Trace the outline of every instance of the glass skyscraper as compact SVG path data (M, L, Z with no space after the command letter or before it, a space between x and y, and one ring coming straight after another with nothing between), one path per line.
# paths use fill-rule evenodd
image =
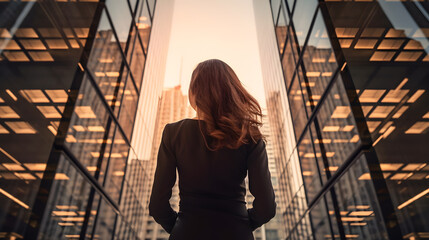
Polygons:
M429 1L390 1L378 0L354 1L272 0L268 3L255 2L255 11L261 59L266 69L275 69L280 66L282 71L263 71L268 113L275 142L276 157L281 195L281 206L285 223L286 239L423 239L429 237L429 167L427 158L429 138L429 54ZM272 14L271 29L262 17L264 11L269 11L269 4ZM266 52L273 51L274 44L279 57L274 59ZM276 37L276 42L269 38L273 33Z
M256 232L255 239L429 239L429 0L253 0L267 109L269 138L270 168L276 166L273 176L278 206L277 217ZM187 97L161 97L174 1L136 0L0 0L0 239L165 239L169 236L149 217L147 209L161 127L174 115L179 118L189 116L190 112L158 111L160 106L183 106ZM177 209L177 187L172 202ZM155 34L157 41L149 43Z
M139 139L132 138L135 118L155 119L157 111L137 111L137 105L156 110L163 82L156 79L149 84L142 81L147 58L149 59L148 49L155 9L155 0L105 1L84 0L74 1L12 1L0 1L0 214L0 239L137 239L141 237L145 204L141 201L143 182L146 177L141 161L141 152ZM165 62L165 51L159 55L158 66ZM153 135L151 130L139 123L139 127ZM150 95L151 99L138 97ZM151 77L160 77L153 72Z
M184 95L181 89L181 85L170 88L164 88L159 104L157 114L157 118L153 140L153 145L151 156L149 160L143 162L145 170L149 177L144 183L146 190L143 195L143 201L145 202L145 206L147 209L153 184L155 171L156 171L158 151L161 143L162 135L164 128L166 124L178 121L185 118L192 118L196 116L196 113L189 103L187 95ZM143 225L144 231L143 235L145 240L166 240L169 238L169 234L162 228L162 226L155 221L152 216L150 216L147 210L144 215L144 220ZM176 182L172 190L172 195L170 201L171 206L175 211L179 211L179 195L178 176Z

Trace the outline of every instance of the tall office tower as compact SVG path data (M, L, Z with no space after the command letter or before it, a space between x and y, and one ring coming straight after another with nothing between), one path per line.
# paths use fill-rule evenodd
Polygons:
M134 141L133 133L134 119L144 117L155 118L158 99L141 97L151 94L162 85L162 81L147 79L142 83L146 60L148 53L148 46L155 6L154 0L122 1L107 0L103 1L82 0L78 1L0 1L0 8L0 164L0 239L138 239L142 234L143 205L137 200L141 191L136 183L144 177L141 165L137 160L141 151L136 149L145 143ZM151 75L157 71L152 66L162 66L163 52L158 62L150 63ZM148 110L137 110L137 105Z
M275 193L277 205L276 216L267 223L262 226L254 231L254 236L256 240L277 240L285 238L284 228L284 224L280 207L280 194L278 180L278 174L276 165L274 147L275 143L273 141L276 139L272 138L272 132L270 126L266 109L262 109L263 116L262 119L263 126L262 124L261 130L262 134L266 136L266 148L269 164L269 170L271 174L271 179L272 183ZM246 176L246 184L247 192L246 197L247 207L251 209L254 198L251 194L248 187L248 179Z
M166 124L178 121L185 118L192 118L196 116L194 109L190 106L187 95L183 95L180 85L163 90L161 100L159 101L159 105L155 130L152 148L152 153L149 161L145 162L145 168L150 180L145 182L145 189L143 199L146 209L148 208L149 200L153 183L153 179L155 172L157 161L158 150L161 142L162 133ZM144 215L144 221L143 228L146 229L144 237L145 240L159 240L163 239L167 240L169 238L169 234L158 224L154 220L151 216L150 217L147 210ZM172 195L170 202L174 210L179 211L179 192L177 180L172 191Z
M278 162L280 172L282 166L297 179L293 182L284 181L281 173L279 179L282 191L287 234L286 239L421 239L429 237L429 166L427 162L429 135L429 97L428 93L429 61L429 6L427 1L292 1L294 0L257 3L261 8L255 10L259 17L267 13L270 5L275 29L262 29L262 18L257 19L260 44L270 42L269 46L261 46L261 58L268 59L264 51L272 52L272 38L276 35L279 58L274 59L274 67L282 65L283 77L274 79L267 75L267 104L271 122L282 121L278 114L292 116L293 128L277 129L279 135L287 135L291 142L278 144L287 147L285 158ZM287 166L292 160L296 166Z
M267 2L254 0L254 9L258 40L259 49L259 53L261 60L261 69L263 78L267 109L267 113L271 132L270 138L272 142L273 154L275 160L277 177L278 193L276 200L278 207L276 217L280 217L283 224L283 239L289 236L291 228L287 225L291 219L290 215L301 212L306 208L302 185L303 180L301 175L297 152L294 148L295 144L294 131L286 90L283 83L282 67L277 57L278 49L271 18L270 7Z

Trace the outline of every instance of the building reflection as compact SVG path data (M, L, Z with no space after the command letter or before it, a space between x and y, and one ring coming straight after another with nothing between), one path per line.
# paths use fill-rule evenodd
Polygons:
M265 36L276 35L276 50L280 57L283 77L279 77L267 72L264 76L267 99L268 114L274 130L277 145L279 180L286 225L287 239L420 239L429 237L428 220L429 168L425 159L427 152L425 146L428 141L429 113L428 85L426 80L429 74L429 43L428 6L427 1L274 1L269 2L276 30L268 33L260 23L258 28L261 47L260 51L273 52L272 47ZM262 54L260 59L270 63L266 68L274 69L277 63ZM258 14L263 15L255 10L258 26ZM268 8L261 3L261 10Z
M2 78L0 82L0 192L0 239L105 239L109 238L134 239L141 235L144 207L138 200L141 192L138 184L146 178L139 157L135 152L135 145L131 144L133 127L140 95L150 91L141 87L155 5L155 1L134 1L0 1L0 10L2 14L0 25L0 70ZM157 105L157 101L145 102L146 106Z

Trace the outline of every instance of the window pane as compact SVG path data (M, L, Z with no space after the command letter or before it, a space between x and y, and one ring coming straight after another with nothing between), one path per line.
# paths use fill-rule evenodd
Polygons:
M286 42L286 46L282 61L282 66L287 89L289 88L292 80L293 75L295 71L296 65L296 61L298 57L296 50L292 47L291 42L291 37L289 37Z
M309 31L309 28L311 23L312 17L315 12L318 2L317 0L308 0L306 1L297 1L294 11L293 16L293 22L295 29L296 34L300 48L302 48L306 37Z
M323 163L321 157L315 153L320 152L318 144L313 146L309 130L304 134L304 138L298 146L298 148L301 164L302 174L305 184L307 197L309 201L313 200L314 196L320 191L322 186L319 171L319 167L324 170ZM323 175L323 182L326 182L326 177L327 176Z
M132 51L130 55L130 60L129 62L131 71L134 78L135 83L138 89L140 89L142 83L144 66L145 66L146 57L144 54L143 49L141 43L137 37L134 40L133 44L130 46L134 47L130 49Z
M104 97L114 111L117 112L118 108L120 104L121 96L120 92L123 91L124 84L123 81L128 72L126 66L123 61L121 51L114 37L113 32L109 23L105 12L103 12L100 22L100 26L97 32L88 62L87 66L104 96Z
M328 36L321 13L319 12L310 37L303 55L303 61L306 72L302 72L302 68L299 69L299 73L302 87L307 90L307 99L306 105L309 113L317 105L318 101L325 90L327 85L334 76L333 76L338 67Z
M338 224L339 220L337 220L335 212L335 208L332 196L332 190L331 190L325 194L324 198L326 202L329 216L333 233L333 239L337 240L341 239L339 232L339 226ZM336 200L336 195L335 198Z
M129 9L128 3L124 0L120 1L114 0L107 0L105 4L110 16L121 46L124 52L129 35L132 19L131 13ZM111 28L106 24L105 29L104 26L98 29L100 30L98 31L106 29L110 30ZM105 24L104 22L100 24Z
M94 177L97 171L102 171L100 175L103 175L103 170L99 167L105 153L105 147L108 149L112 142L111 138L113 133L112 122L105 107L89 81L86 74L80 90L78 99L76 103L75 110L70 121L70 125L66 139L66 145Z
M314 122L311 126L314 144L319 146L321 152L315 153L330 164L322 170L329 176L334 173L360 144L360 139L357 131L355 119L351 110L345 90L341 80L340 75L339 74L321 107Z
M129 140L131 137L133 126L137 105L138 95L132 83L130 78L129 78L127 83L126 84L126 88L124 92L123 93L123 100L121 109L118 120Z
M100 202L100 206L98 214L96 226L95 225L94 239L112 239L114 228L114 226L117 214L116 214L108 203L103 199L101 199Z
M307 121L306 109L305 109L301 87L299 86L299 82L296 75L295 75L295 79L292 84L291 89L288 95L289 100L290 104L291 112L294 125L295 135L297 139L299 138L304 128Z
M297 238L295 239L313 239L312 231L311 226L310 220L308 214L306 214L300 222L296 228L296 232Z
M289 22L285 14L286 10L282 3L281 5L280 10L280 15L278 19L277 25L275 29L276 29L276 33L278 44L279 50L281 55L283 52L284 46L288 28L287 26L289 25L288 22Z
M271 0L271 7L273 19L274 24L277 20L278 14L280 6L281 0Z
M120 196L122 184L124 178L126 161L128 156L129 149L128 145L123 138L118 129L116 132L114 141L110 150L108 154L108 168L104 185L106 191L110 196L113 200L118 201ZM107 156L106 159L107 162Z
M343 226L346 235L353 235L357 239L386 239L387 234L380 208L378 204L375 190L372 181L362 176L366 176L370 173L364 156L361 156L334 186L335 191L338 201Z
M147 50L149 39L150 32L152 23L151 22L147 6L145 1L140 1L139 6L138 12L136 14L136 22L138 30L139 33L141 38L145 53L147 54Z
M91 190L91 186L83 177L69 162L65 155L61 155L57 171L55 175L55 180L52 187L46 210L48 214L44 214L44 218L41 222L40 231L38 239L66 239L71 236L79 237L81 232L82 224L86 218L89 218L88 229L92 229L94 218L97 213L97 203L99 198L98 194L94 192L95 196L95 202L92 206L92 211L86 212Z
M153 19L155 9L156 1L157 0L147 0L149 7L150 12Z
M313 226L313 232L316 239L328 239L333 237L330 225L332 224L329 218L327 209L326 208L325 198L322 198L313 208L310 213L311 218Z

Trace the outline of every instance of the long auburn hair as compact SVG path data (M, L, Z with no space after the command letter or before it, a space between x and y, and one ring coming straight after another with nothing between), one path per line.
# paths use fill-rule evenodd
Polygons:
M195 100L196 110L198 119L203 115L206 128L201 128L201 121L198 121L200 130L204 138L205 144L209 150L214 151L224 147L232 149L236 149L252 140L255 143L261 139L265 140L265 136L260 132L259 127L262 126L262 113L261 108L257 100L247 92L231 67L223 61L216 59L209 59L198 64L192 74L189 91L193 96ZM213 141L213 149L209 145L202 129Z

